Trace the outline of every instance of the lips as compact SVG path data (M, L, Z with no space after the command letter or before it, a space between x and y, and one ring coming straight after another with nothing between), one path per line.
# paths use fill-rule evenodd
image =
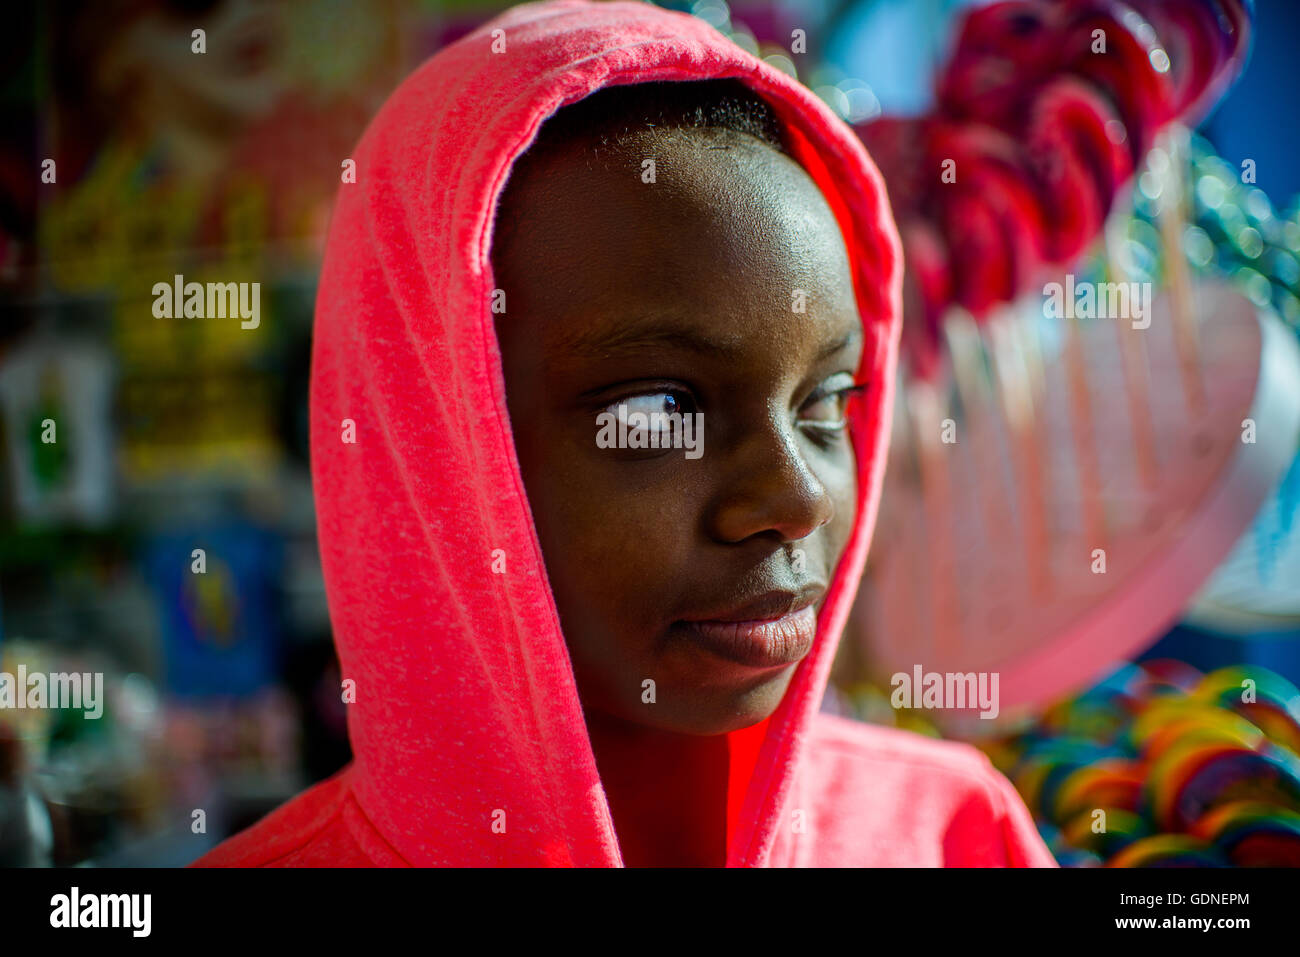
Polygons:
M802 659L811 648L816 634L816 616L815 601L821 590L814 593L772 593L728 611L677 623L676 629L689 640L725 660L751 669L769 669L787 667Z

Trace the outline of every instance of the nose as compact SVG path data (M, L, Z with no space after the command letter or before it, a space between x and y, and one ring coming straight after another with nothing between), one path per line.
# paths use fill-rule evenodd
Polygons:
M746 438L742 447L735 451L729 472L730 478L710 514L710 533L714 539L726 543L737 543L758 535L776 536L784 543L800 541L831 520L835 506L825 486L810 467L799 446L799 438L793 426L774 419L768 427Z

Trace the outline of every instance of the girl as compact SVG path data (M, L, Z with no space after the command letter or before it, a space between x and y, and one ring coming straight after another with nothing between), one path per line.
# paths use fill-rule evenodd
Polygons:
M313 472L326 585L345 682L354 762L200 860L203 865L1055 865L1015 790L974 747L819 714L819 702L867 552L884 464L899 324L901 256L880 177L854 134L804 87L735 46L701 20L631 1L551 0L515 7L433 57L392 96L355 150L356 183L341 186L318 295L311 398ZM685 419L700 423L695 454L674 441ZM600 421L619 421L619 442L598 441Z

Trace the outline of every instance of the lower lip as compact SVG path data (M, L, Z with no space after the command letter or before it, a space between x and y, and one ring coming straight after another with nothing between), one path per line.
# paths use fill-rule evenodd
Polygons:
M811 648L816 634L816 610L811 605L779 619L744 621L688 621L680 624L694 640L718 656L744 666L758 669L786 667L802 659Z

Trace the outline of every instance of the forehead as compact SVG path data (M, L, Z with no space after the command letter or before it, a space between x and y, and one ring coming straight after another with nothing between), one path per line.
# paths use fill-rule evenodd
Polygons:
M596 157L578 145L568 147L527 171L511 191L510 238L494 253L499 285L508 292L510 313L558 322L569 316L602 317L615 323L625 316L707 316L718 335L743 338L774 334L773 320L798 315L807 330L840 336L858 323L847 253L834 217L817 187L798 163L751 137L724 129L637 133L616 150ZM805 313L794 311L797 296L805 301ZM793 332L797 324L779 322Z

